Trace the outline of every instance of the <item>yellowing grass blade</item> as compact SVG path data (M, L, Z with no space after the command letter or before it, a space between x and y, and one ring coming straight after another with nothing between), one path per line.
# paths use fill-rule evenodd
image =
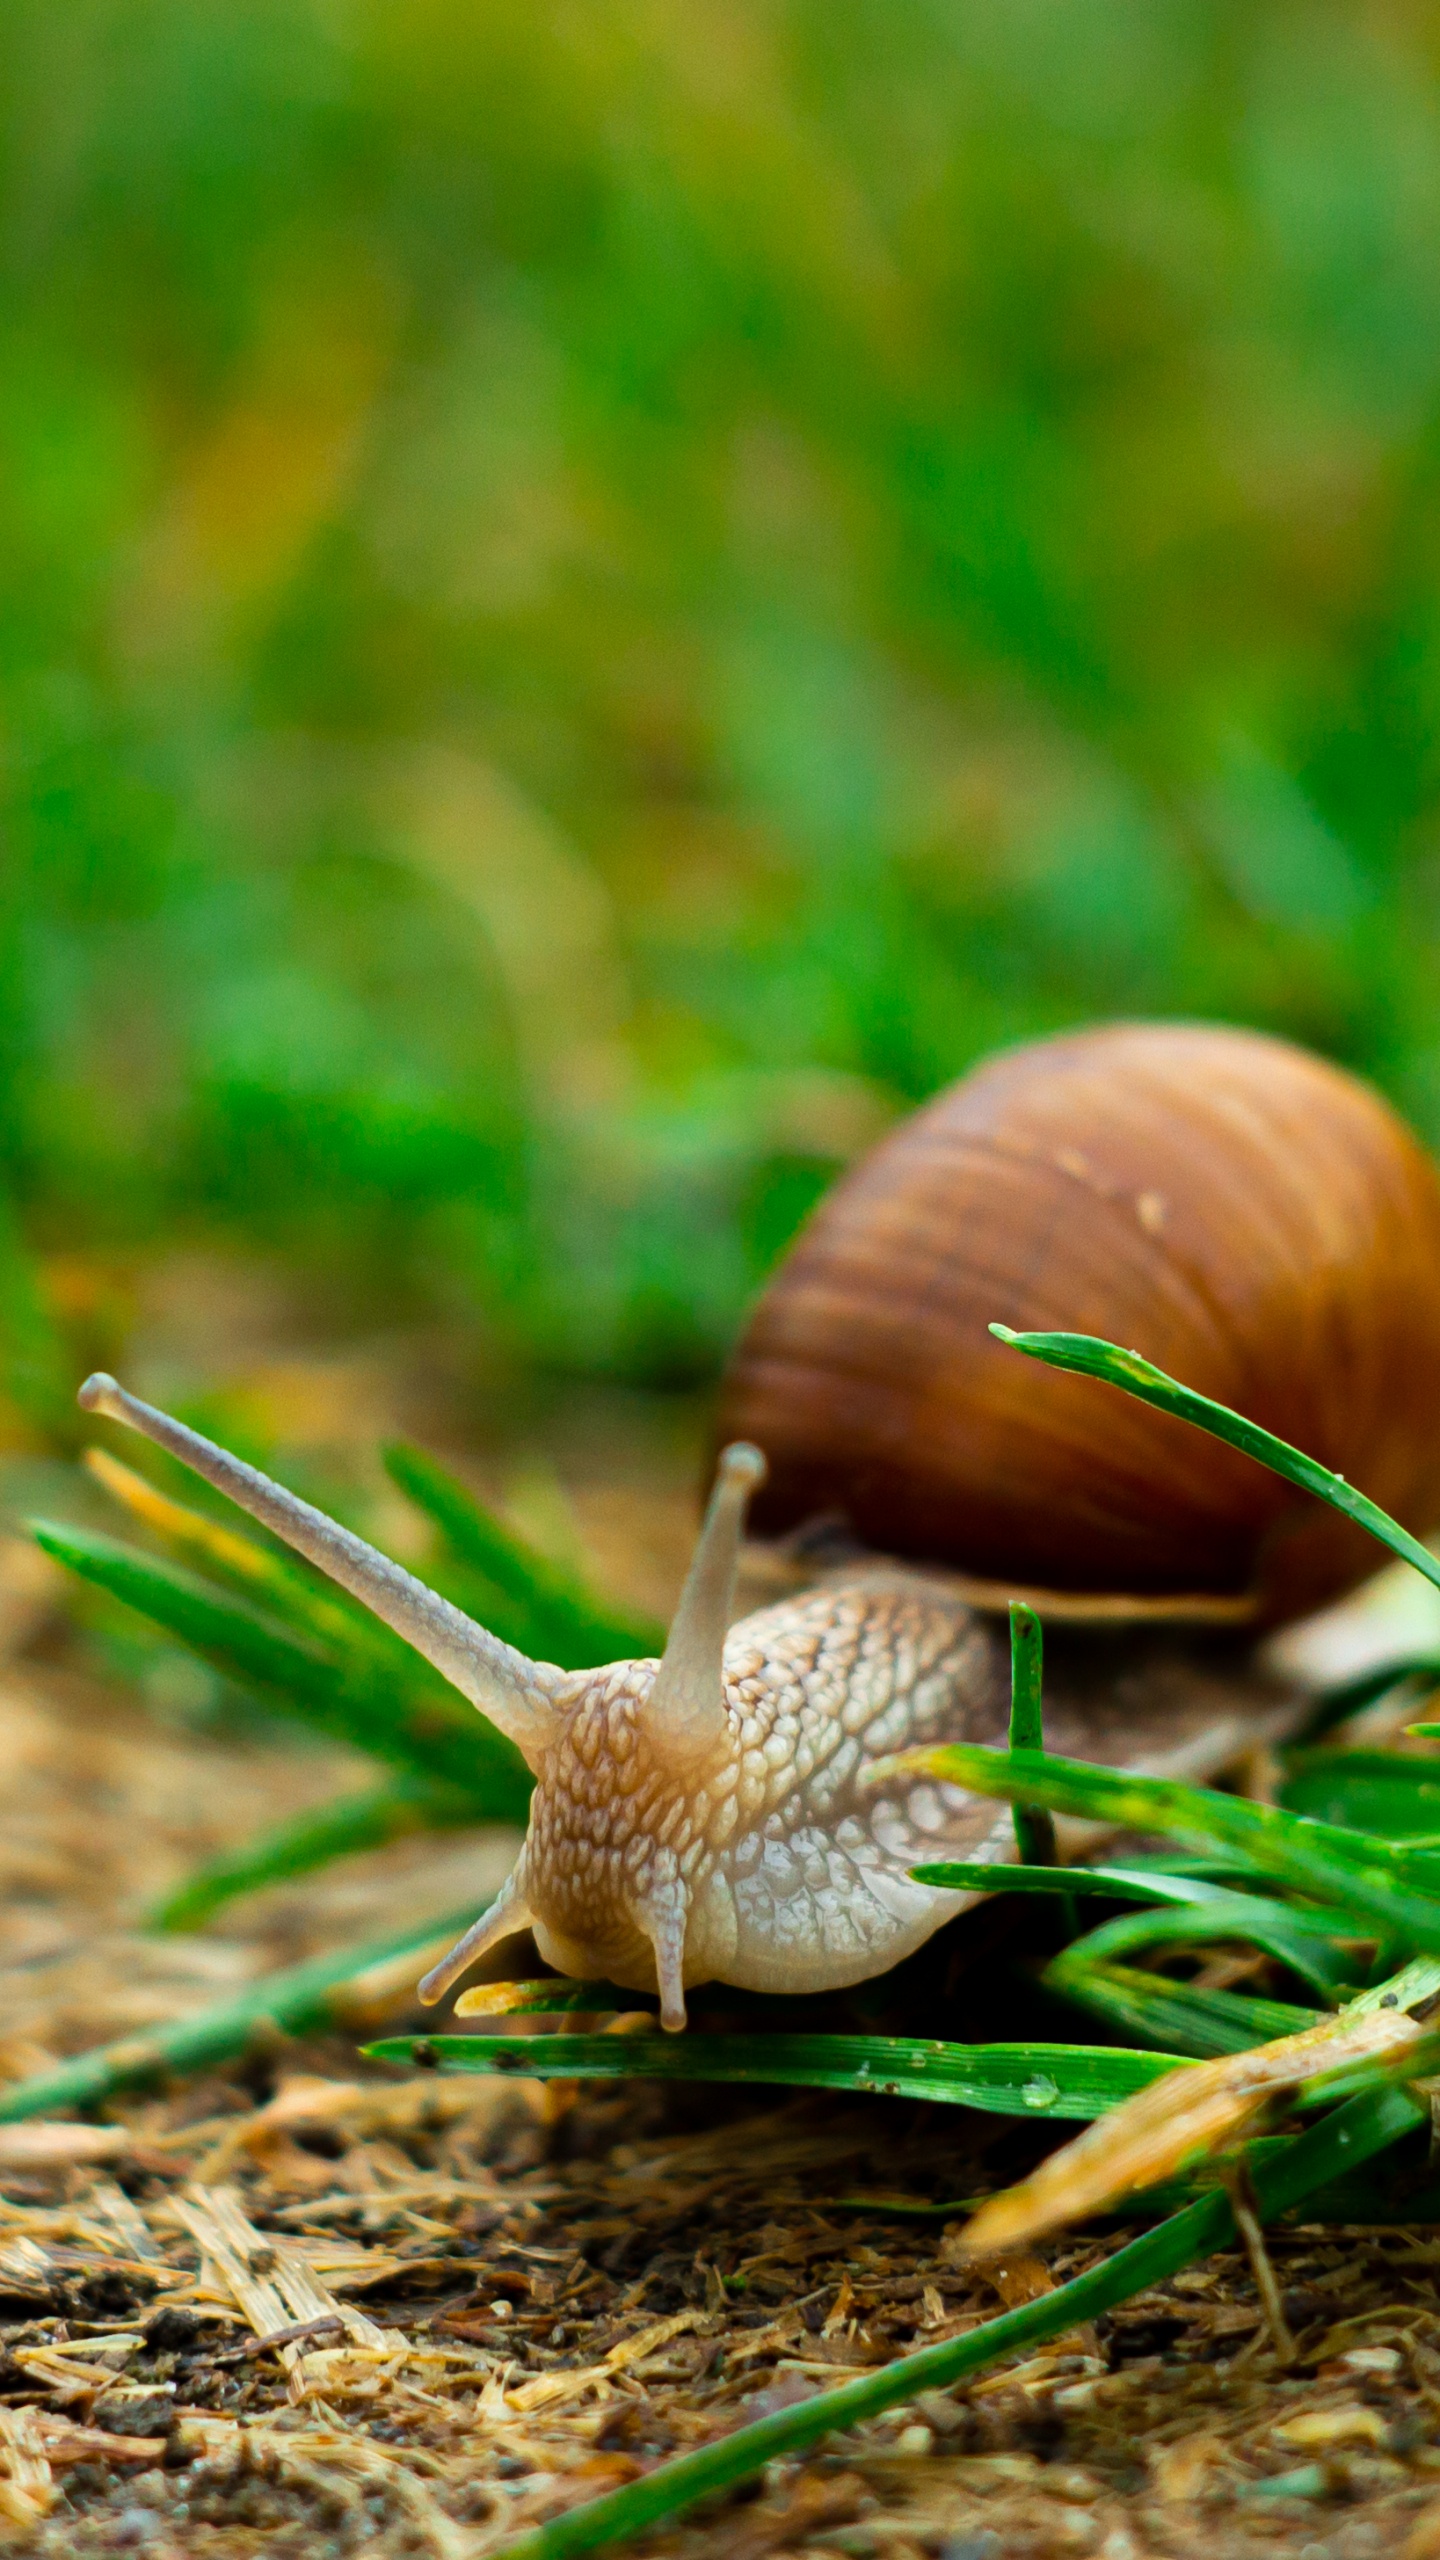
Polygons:
M1412 2076L1440 2062L1440 2037L1399 2008L1381 2008L1368 1998L1342 2017L1250 2050L1203 2063L1139 2092L1044 2161L1030 2177L983 2204L965 2230L966 2247L975 2255L1015 2246L1110 2206L1121 2197L1162 2181L1238 2142L1279 2094L1303 2090L1310 2099L1326 2096L1329 2082L1352 2079L1357 2066L1368 2067L1376 2079Z

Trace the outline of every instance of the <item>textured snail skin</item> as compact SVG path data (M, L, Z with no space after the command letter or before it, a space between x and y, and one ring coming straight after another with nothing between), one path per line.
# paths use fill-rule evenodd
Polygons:
M574 1681L555 1746L542 1763L515 1885L545 1958L566 1973L653 1988L658 1942L672 1936L681 1982L721 1981L763 1991L815 1992L883 1972L924 1941L965 1898L912 1883L905 1869L971 1800L956 1788L870 1789L867 1771L886 1753L1004 1722L993 1642L965 1607L917 1582L877 1574L756 1613L732 1630L724 1649L724 1726L701 1761L679 1769L654 1749L643 1711L655 1666L625 1663Z
M1279 1040L1214 1026L1111 1025L1037 1044L987 1062L904 1123L828 1195L759 1301L722 1388L718 1433L764 1446L770 1475L753 1517L769 1533L839 1510L871 1551L945 1563L979 1578L1081 1593L1249 1597L1257 1620L1297 1615L1364 1577L1375 1561L1364 1535L1234 1451L1093 1382L1037 1370L988 1338L988 1323L1098 1334L1137 1350L1197 1391L1239 1410L1345 1476L1420 1535L1440 1522L1440 1182L1429 1159L1380 1097L1343 1072Z

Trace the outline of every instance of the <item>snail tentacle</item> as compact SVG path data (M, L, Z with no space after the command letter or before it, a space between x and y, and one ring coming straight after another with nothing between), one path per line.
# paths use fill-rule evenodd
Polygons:
M172 1417L127 1393L112 1377L97 1372L78 1391L81 1408L127 1425L176 1457L336 1581L402 1637L515 1743L534 1769L554 1740L558 1719L557 1698L568 1677L556 1666L533 1662L474 1621L387 1556L279 1484Z
M724 1692L724 1653L747 1503L752 1492L764 1481L767 1463L759 1448L738 1441L720 1451L715 1484L658 1670L642 1711L647 1734L658 1753L688 1766L727 1742L727 1723Z
M434 2006L477 1958L496 1944L531 1927L534 1917L525 1897L522 1857L502 1886L497 1898L417 1985L417 1996L424 2005Z
M655 1885L636 1914L637 1922L653 1949L662 2028L669 2032L682 2032L687 2022L684 1975L686 1933L690 1899L685 1884L678 1876Z

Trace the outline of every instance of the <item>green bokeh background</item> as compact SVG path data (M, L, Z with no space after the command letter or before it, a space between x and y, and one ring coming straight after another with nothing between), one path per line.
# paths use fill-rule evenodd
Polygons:
M15 0L0 36L0 1168L21 1237L41 1260L194 1239L279 1257L347 1323L457 1321L494 1357L659 1385L705 1377L754 1283L833 1170L898 1112L998 1042L1112 1012L1177 1012L1270 1024L1366 1069L1440 1139L1440 10L1218 0L995 0L483 0Z

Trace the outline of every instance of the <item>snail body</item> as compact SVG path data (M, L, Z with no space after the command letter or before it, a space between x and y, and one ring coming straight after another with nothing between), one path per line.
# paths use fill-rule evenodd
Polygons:
M717 1639L705 1719L670 1714L659 1665L631 1664L577 1680L561 1702L556 1742L539 1767L527 1839L511 1883L510 1926L532 1926L540 1952L563 1972L661 1990L663 2024L684 2024L684 1986L712 1979L762 1991L822 1991L883 1971L920 1944L963 1898L914 1884L903 1859L918 1837L909 1797L937 1797L935 1788L868 1790L868 1768L886 1752L955 1734L957 1701L992 1689L990 1647L969 1610L920 1584L880 1573L759 1612Z
M928 1855L1004 1856L993 1808L957 1789L873 1772L895 1753L942 1740L999 1740L1009 1691L1003 1633L943 1568L1062 1588L1112 1614L1275 1618L1360 1578L1368 1561L1246 1459L1069 1378L1000 1383L988 1319L1115 1333L1340 1468L1417 1529L1440 1507L1440 1182L1414 1142L1368 1090L1277 1042L1221 1031L1135 1027L1050 1043L982 1069L901 1129L826 1202L756 1311L721 1396L726 1438L707 1515L663 1657L571 1672L527 1660L352 1533L104 1376L89 1379L79 1399L177 1455L372 1608L516 1743L536 1778L526 1842L500 1897L420 1987L436 2001L487 1947L526 1928L559 1971L660 1992L662 2024L684 2026L686 1986L710 1979L768 1992L828 1990L887 1971L971 1897L916 1884L909 1870ZM1242 1662L1207 1668L1167 1634L1118 1637L1046 1695L1051 1746L1128 1765L1207 1775L1278 1710ZM770 1527L841 1507L863 1539L916 1564L865 1561L729 1626L746 1505L755 1495ZM1243 1288L1223 1268L1245 1233L1266 1267ZM1297 1386L1307 1358L1322 1363L1307 1416Z

